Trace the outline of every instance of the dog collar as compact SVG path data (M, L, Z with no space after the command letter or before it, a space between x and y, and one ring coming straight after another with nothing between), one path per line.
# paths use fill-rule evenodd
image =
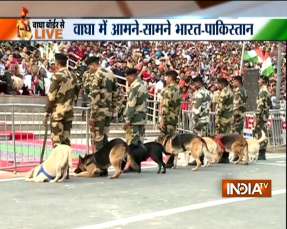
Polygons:
M223 152L225 149L225 147L221 140L221 135L217 135L214 140L215 140L215 141L220 147Z
M56 177L54 177L48 174L45 170L43 164L42 166L41 164L40 169L37 174L37 176L41 173L43 173L48 179L48 181L52 180Z

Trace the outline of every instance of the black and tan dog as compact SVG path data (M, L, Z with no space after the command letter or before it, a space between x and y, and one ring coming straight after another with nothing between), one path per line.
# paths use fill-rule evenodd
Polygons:
M129 145L129 153L128 160L132 160L131 165L132 169L136 170L137 172L141 172L141 162L145 161L149 158L150 158L155 162L158 164L158 169L157 173L160 173L162 168L164 168L163 169L162 173L166 173L166 167L164 162L163 161L163 153L165 153L165 149L164 148L160 143L156 142L148 142L150 143L141 144L137 146L133 145ZM125 170L129 169L126 166Z
M194 134L188 133L181 133L183 134L178 134L174 136L166 136L159 140L164 147L166 152L171 154L174 155L174 164L173 168L176 168L178 155L180 153L184 153L186 162L188 165L189 159L190 155L191 156L195 159L196 163L196 167L191 170L198 170L202 163L201 162L200 157L208 152L209 152L208 147L204 139Z
M230 153L229 154L229 158L231 163L232 162L235 164L239 164L237 163L244 164L248 164L249 159L248 156L248 144L246 140L242 135L238 134L229 134L227 135L217 135L214 139L221 148L223 153L224 152ZM235 158L239 158L238 159L234 161ZM224 157L224 153L223 154Z
M104 147L95 153L86 155L83 157L79 156L79 160L78 165L74 172L78 176L83 177L87 177L108 176L108 169L111 165L114 167L115 171L114 175L110 178L117 178L121 175L122 171L122 162L126 159L128 151L128 145L121 139L117 138L110 141L104 145Z

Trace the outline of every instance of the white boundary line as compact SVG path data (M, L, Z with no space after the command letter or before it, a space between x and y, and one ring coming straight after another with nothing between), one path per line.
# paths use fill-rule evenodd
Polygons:
M0 182L7 182L20 180L24 180L26 178L24 177L16 177L14 178L0 179ZM142 171L146 170L147 168L147 170L155 168L157 168L157 165L147 165L143 167L142 166ZM114 169L112 168L107 171L111 172L114 172ZM73 176L74 174L73 172L69 172L71 173L69 174Z
M26 178L22 177L16 177L16 178L2 179L0 179L0 182L5 182L12 181L23 180Z
M269 153L271 154L266 154L267 161L269 159L282 158L286 158L286 154L282 153L279 154L275 153Z
M258 164L258 162L255 164L262 165L269 165L273 166L286 167L286 164L281 164L283 163L279 164L281 163L271 163L259 162Z
M102 229L109 228L117 226L123 226L132 223L144 221L156 218L158 217L162 217L190 211L206 208L218 206L232 203L241 202L243 201L255 199L256 198L229 198L227 199L222 199L214 200L196 204L175 208L159 211L143 214L138 215L120 219L106 222L98 224L80 227L76 228L79 229ZM286 189L282 189L278 190L272 191L272 196L278 195L286 193Z

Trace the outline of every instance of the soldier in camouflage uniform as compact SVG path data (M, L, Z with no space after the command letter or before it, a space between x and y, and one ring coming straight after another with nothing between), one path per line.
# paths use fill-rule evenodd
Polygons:
M216 129L216 133L219 134L230 134L231 132L231 126L233 123L233 93L226 79L220 78L217 83L218 89L219 87L220 93L218 98L218 102L216 105L216 109L215 111L216 115L215 119Z
M161 93L160 108L160 127L159 127L161 134L159 137L159 139L166 136L167 135L171 136L175 134L181 107L181 98L180 91L176 83L177 76L177 72L173 71L169 71L168 73L167 71L165 78L166 86Z
M234 133L243 134L244 119L244 115L246 111L247 93L244 87L243 88L242 78L241 76L237 76L233 78L233 92L234 96L233 103L233 119L232 132Z
M108 130L112 118L114 113L116 112L118 96L118 92L115 75L110 71L100 67L98 57L90 57L87 62L89 69L84 75L83 85L91 100L90 108L91 106L90 121L91 141L93 153L101 149L108 140Z
M162 139L167 136L171 137L172 136L176 133L176 129L178 122L178 118L180 114L181 104L181 98L180 91L176 83L177 76L178 76L177 72L173 71L170 71L166 72L165 80L166 86L163 90L161 94L160 107L160 124L159 128L161 133L158 139L159 143ZM170 155L172 156L167 156L167 162L166 164L167 168L171 168L173 165L174 159L174 155Z
M192 104L192 121L193 131L198 135L203 136L207 136L208 131L208 127L210 120L210 116L209 112L210 112L211 99L210 92L204 87L203 82L201 77L198 77L193 80L193 85L196 91L193 93Z
M51 136L53 147L54 147L58 144L64 144L71 145L70 138L70 131L72 127L73 113L73 105L75 97L76 79L68 70L66 66L67 60L67 56L63 54L59 53L55 55L56 67L58 70L54 73L48 95L48 102L46 108L46 119L51 113L51 121L50 119L51 127Z
M145 131L146 116L147 106L147 102L148 94L147 89L143 82L137 75L137 70L132 68L126 71L126 75L129 87L128 95L127 99L126 108L124 112L125 120L125 124L124 128L126 132L126 140L128 145L138 145L143 143L143 139Z
M253 132L254 136L258 138L262 137L261 136L262 129L267 137L267 123L269 116L269 110L271 107L271 100L270 95L267 88L268 83L268 79L263 77L261 77L258 82L260 89L259 88L259 93L257 98L256 121L255 128ZM259 153L258 160L266 160L266 155L265 157L268 141L267 139L261 143Z

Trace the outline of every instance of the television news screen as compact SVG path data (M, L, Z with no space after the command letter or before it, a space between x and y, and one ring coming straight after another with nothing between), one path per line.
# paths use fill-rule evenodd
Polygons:
M230 228L277 229L286 228L286 95L287 3L283 1L0 1L0 228L6 229L42 229L143 228L215 229Z

